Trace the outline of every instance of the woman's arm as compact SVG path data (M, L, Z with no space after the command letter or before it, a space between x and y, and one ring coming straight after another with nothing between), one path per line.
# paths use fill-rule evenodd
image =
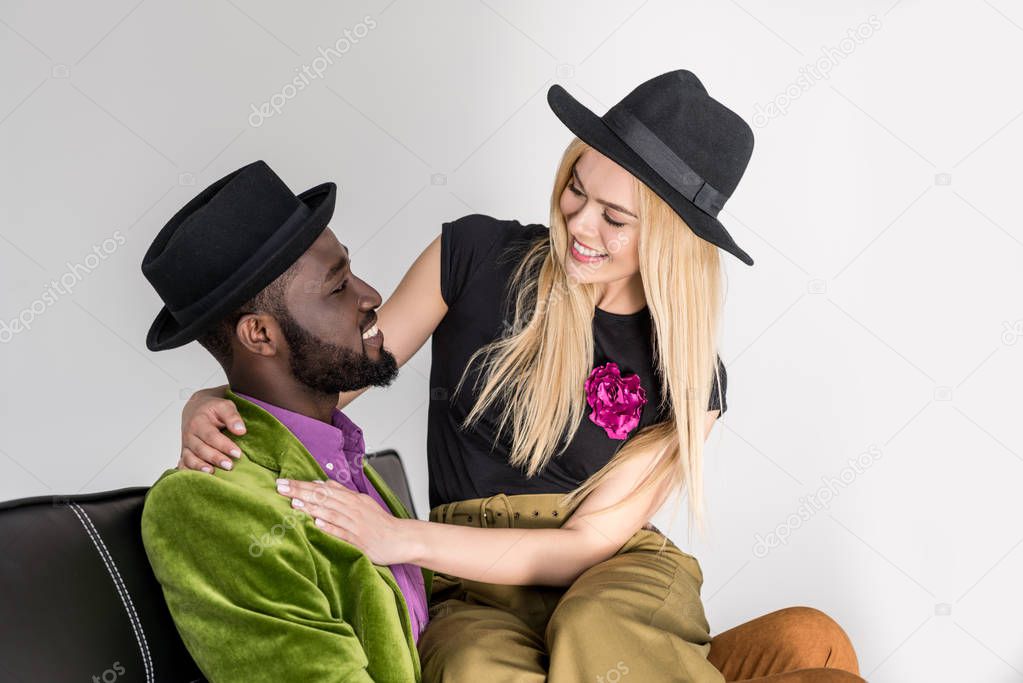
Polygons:
M398 367L402 366L425 344L448 310L440 289L441 237L437 236L426 248L409 269L390 298L377 309L378 325L385 335L385 348L395 356ZM213 467L231 469L231 457L240 457L236 444L220 431L226 428L236 434L245 434L244 424L233 402L224 397L226 385L195 392L182 411L182 451L177 467L213 473ZM356 391L344 392L339 395L338 408L342 409L363 392L365 388Z
M324 530L362 549L377 564L411 563L467 579L499 584L568 586L585 570L610 557L639 529L648 521L664 502L671 490L669 481L665 479L638 495L633 494L657 454L639 454L623 463L586 498L562 527L553 529L478 528L394 518L367 495L355 493L335 483L281 481L278 491L293 499L293 505L308 512ZM712 426L716 411L707 413L708 427ZM603 509L624 500L623 504L612 510Z
M638 495L632 495L654 457L654 453L637 456L623 463L583 501L562 527L553 529L485 529L412 520L407 530L414 553L410 561L434 570L468 579L500 584L565 586L571 584L585 570L609 558L638 530L651 518L670 492L666 480ZM621 500L626 501L614 510L600 511Z
M386 348L395 356L398 367L402 367L427 341L447 312L447 306L441 294L440 283L441 259L441 237L437 236L426 248L408 270L392 295L377 309L378 325L385 335ZM342 409L365 391L367 388L340 393L338 408Z

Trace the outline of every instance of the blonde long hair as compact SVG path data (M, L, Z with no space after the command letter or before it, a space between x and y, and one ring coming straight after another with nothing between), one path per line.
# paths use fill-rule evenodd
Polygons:
M564 267L570 237L559 202L579 157L591 147L577 138L567 147L558 169L551 199L550 237L534 242L513 274L510 292L515 292L514 313L510 330L501 338L475 351L455 391L460 391L475 362L483 363L474 387L480 394L462 427L470 428L491 405L500 405L497 438L509 427L512 435L510 462L532 477L571 442L587 408L583 388L594 359L592 323L598 295L597 285L576 282ZM717 334L722 298L722 276L718 248L696 236L676 213L646 185L636 180L639 199L639 270L654 329L654 363L662 380L662 407L670 407L669 419L634 432L607 464L564 498L565 505L574 505L596 488L617 465L641 452L655 451L658 455L637 488L637 493L670 478L672 488L687 494L689 527L702 533L704 513L702 477L705 416L717 362Z

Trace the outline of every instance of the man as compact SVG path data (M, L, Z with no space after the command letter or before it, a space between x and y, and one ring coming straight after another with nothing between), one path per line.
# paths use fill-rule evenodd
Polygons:
M231 681L420 681L420 667L416 642L427 621L427 601L433 573L411 565L378 566L355 547L324 532L276 490L276 479L325 480L369 496L398 517L410 515L371 467L365 464L362 432L337 409L338 392L391 383L398 369L375 324L379 293L351 273L349 254L327 225L334 208L336 186L328 182L297 196L261 160L242 168L210 186L178 212L160 232L143 259L142 271L166 304L148 332L147 347L157 352L197 340L221 363L229 380L228 398L234 402L247 428L243 436L231 435L242 454L229 469L211 475L189 470L168 470L148 493L142 520L143 543L176 624L190 653L211 682Z

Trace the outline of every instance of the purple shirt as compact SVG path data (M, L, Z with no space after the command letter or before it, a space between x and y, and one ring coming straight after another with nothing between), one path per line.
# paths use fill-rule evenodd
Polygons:
M333 412L331 424L270 404L239 392L234 392L239 396L263 408L287 427L310 453L329 478L355 491L370 495L386 512L390 510L376 489L366 478L362 468L365 446L362 430L336 408ZM410 564L396 564L389 567L405 599L411 620L413 637L416 643L429 618L423 574L418 566Z

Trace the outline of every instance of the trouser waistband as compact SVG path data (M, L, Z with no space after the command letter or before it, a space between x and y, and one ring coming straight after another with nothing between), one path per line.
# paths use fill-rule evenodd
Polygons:
M561 504L567 494L524 494L514 495L498 494L491 497L452 502L437 506L430 511L429 521L485 528L556 528L565 523L577 506L568 507ZM653 524L648 523L642 528L661 533Z
M473 499L448 503L437 506L430 511L430 521L486 528L559 528L570 516L574 509L561 504L565 494L533 494L507 495L502 493L490 497Z

